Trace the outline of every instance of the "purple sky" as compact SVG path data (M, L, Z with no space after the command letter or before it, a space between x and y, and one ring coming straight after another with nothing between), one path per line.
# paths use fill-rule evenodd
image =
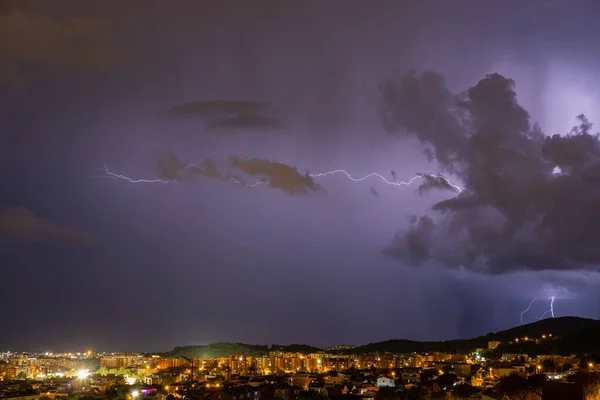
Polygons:
M10 329L0 329L0 349L54 351L79 349L161 351L180 345L227 341L258 343L359 344L395 338L438 340L478 335L518 325L520 312L536 297L526 321L539 318L555 295L555 314L600 318L599 275L592 270L546 271L488 275L432 265L418 266L388 258L380 252L409 222L409 216L426 214L434 204L457 194L446 191L418 195L417 187L390 187L376 179L355 183L339 175L315 179L326 191L306 196L293 196L269 187L244 188L229 181L198 176L188 181L140 185L101 178L103 162L114 172L138 178L158 179L157 160L168 150L187 163L200 163L208 157L223 168L229 156L268 159L315 173L341 168L358 177L375 171L391 179L391 169L404 181L418 172L440 173L441 168L422 154L424 147L413 138L398 138L385 133L378 114L378 83L385 78L402 76L408 69L433 70L444 75L452 92L466 90L492 71L514 79L519 101L547 134L566 133L583 112L593 121L599 120L597 1L493 1L306 1L284 6L278 1L183 1L109 1L92 3L67 0L49 3L22 1L2 8L14 11L0 15L0 54L0 114L4 126L0 133L0 247L3 317ZM252 100L274 103L288 128L280 131L245 130L223 133L208 131L200 118L166 118L169 108L191 101ZM78 25L71 22L75 16L86 19ZM94 26L93 18L109 24Z

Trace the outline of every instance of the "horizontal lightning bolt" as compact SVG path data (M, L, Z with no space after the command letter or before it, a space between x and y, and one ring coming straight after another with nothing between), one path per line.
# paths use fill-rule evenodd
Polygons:
M408 181L398 182L390 181L383 176L379 174L374 172L360 178L354 178L345 170L339 169L331 170L323 173L309 174L309 176L314 178L337 174L340 173L344 175L349 179L355 182L360 182L370 178L374 177L378 178L388 185L399 186L403 186L412 184L416 179L422 178L426 176L431 177L442 179L450 186L460 192L462 191L462 188L452 183L446 178L440 175L426 174L418 174L416 175Z
M440 175L428 174L418 174L409 180L398 182L389 180L380 174L374 172L359 178L355 178L345 170L341 169L336 169L321 173L308 174L309 177L314 178L326 177L330 175L343 174L349 179L354 182L360 182L374 177L379 179L388 185L395 186L406 186L411 184L418 179L421 179L425 177L431 177L444 180L448 185L459 192L463 190L462 188L454 184L444 177ZM154 183L165 184L170 183L177 180L149 179L135 179L124 175L111 172L105 164L103 164L104 168L105 177L125 181L131 183L140 184L147 183L156 184ZM269 184L269 180L262 180L252 184L244 183L234 177L229 175L221 174L221 178L229 179L243 186L250 187L255 187L259 185ZM198 168L198 166L190 163L185 169L194 168Z
M159 183L166 184L171 182L170 180L150 179L135 179L128 177L124 175L114 173L109 171L108 167L104 164L104 171L106 175L105 177L126 181L130 183L135 183L139 184L144 183Z

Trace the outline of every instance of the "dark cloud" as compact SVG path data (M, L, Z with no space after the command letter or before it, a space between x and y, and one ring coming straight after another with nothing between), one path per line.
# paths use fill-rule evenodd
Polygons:
M169 151L167 151L163 157L157 161L157 167L159 179L171 181L172 180L181 180L186 178L190 176L190 171L193 172L196 170L188 164L184 163L177 155Z
M295 168L282 163L274 162L262 159L247 159L236 157L229 157L229 163L232 168L240 170L251 176L258 177L270 187L280 189L291 195L300 195L307 194L321 190L321 186L316 183L307 173L303 175Z
M4 241L21 243L54 241L57 242L91 242L91 237L85 234L80 233L61 226L51 221L38 217L31 211L24 207L11 207L0 210L0 238Z
M381 86L381 115L385 129L390 133L415 137L428 147L427 154L436 160L442 169L455 175L462 181L463 191L455 197L438 203L432 209L438 214L421 217L404 232L399 232L384 250L387 255L412 264L440 264L453 268L463 267L478 272L498 274L519 270L551 270L595 268L600 264L600 224L594 223L600 213L600 188L593 178L600 176L600 143L597 135L591 134L591 125L583 115L578 117L580 123L567 135L546 137L537 125L531 125L528 113L517 101L514 82L498 74L490 74L463 93L453 94L446 86L442 76L433 72L419 74L412 72L398 80L384 82ZM557 166L563 174L552 173Z
M168 151L157 161L157 168L159 179L167 181L184 181L194 177L202 175L213 178L228 178L218 170L211 159L206 159L202 165L191 164L183 162L177 155L170 151Z
M168 115L172 117L233 117L248 114L250 115L268 113L274 111L272 106L269 102L253 101L227 100L215 100L211 101L203 101L191 102L175 106L168 111Z
M429 191L433 189L442 190L447 190L455 192L460 192L457 188L451 185L449 181L444 177L440 175L433 175L420 173L416 175L420 175L424 182L419 186L418 191L419 194L424 194Z
M213 119L206 122L206 128L210 130L222 132L236 132L240 130L245 131L251 131L266 132L285 129L285 124L278 119L254 115L244 114L234 117Z
M322 188L308 174L302 175L294 168L282 163L259 159L249 159L232 156L228 158L230 168L238 170L257 179L269 187L279 189L291 195L304 194L318 191ZM167 151L157 162L158 179L165 181L174 181L183 182L199 176L228 180L247 187L253 186L256 182L247 183L247 180L232 172L223 173L216 166L213 160L207 159L200 165L183 162L174 152Z
M383 253L394 258L402 258L414 264L420 264L429 258L430 254L430 243L432 234L435 228L435 224L431 218L427 216L418 217L413 216L409 230L405 233L397 233L389 246L383 249Z
M111 35L106 21L87 18L75 18L64 21L38 13L24 13L15 8L11 8L10 12L0 13L0 84L15 88L25 87L27 83L27 70L32 66L85 69L102 72L120 58L120 53L114 39Z

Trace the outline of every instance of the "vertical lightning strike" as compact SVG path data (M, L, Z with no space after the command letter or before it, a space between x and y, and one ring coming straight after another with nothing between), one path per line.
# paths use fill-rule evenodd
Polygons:
M526 314L530 309L533 304L536 300L536 298L534 298L529 304L527 308L522 312L521 311L520 318L520 324L522 325L524 324L523 319L524 314Z
M418 179L422 179L425 177L432 177L442 179L451 187L459 192L462 192L462 188L454 184L444 177L440 175L428 174L417 174L408 181L402 181L398 182L389 180L380 174L374 172L362 177L356 178L349 174L346 170L340 169L336 169L321 173L309 173L308 176L312 178L318 178L331 175L342 174L344 175L353 182L361 182L367 179L374 177L378 178L387 185L396 186L408 186ZM164 184L172 182L174 180L152 179L135 179L124 175L111 172L105 164L103 164L103 172L105 173L105 177L126 181L130 183L159 183ZM243 186L250 187L254 187L261 185L268 184L269 180L261 180L252 184L248 184L241 182L233 176L221 174L221 178L229 179ZM197 168L195 164L191 164L186 167L188 168L193 167Z
M550 298L550 304L549 309L545 310L542 315L537 320L541 320L549 314L552 318L555 318L554 311L554 302L555 298L554 296ZM530 309L533 304L537 299L538 298L534 298L529 304L527 308L520 314L520 324L523 325L524 323L524 319L523 321L524 316Z
M540 320L544 319L545 316L549 314L550 314L551 318L555 318L554 311L554 302L555 298L554 296L550 298L550 308L544 311L544 312L539 319Z

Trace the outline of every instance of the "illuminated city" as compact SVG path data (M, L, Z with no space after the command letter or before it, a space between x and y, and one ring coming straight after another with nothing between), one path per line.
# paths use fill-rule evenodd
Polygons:
M262 346L231 343L178 347L167 353L156 354L136 353L99 353L93 350L64 353L32 353L7 351L0 354L0 398L17 400L60 399L70 400L87 398L100 399L196 399L217 400L336 399L343 400L410 399L417 395L448 399L504 399L502 392L527 393L529 399L542 399L543 388L549 385L569 385L587 378L586 400L600 397L600 380L590 381L600 370L595 357L578 354L552 353L542 354L543 349L564 345L570 334L564 331L564 324L578 325L586 329L598 323L566 316L565 318L553 318L470 340L433 343L395 340L361 346L340 345L324 349L303 345L277 346ZM551 325L562 331L563 335L547 332L501 340L522 331L537 332ZM393 352L393 348L410 347L448 347L446 351ZM482 346L471 351L465 350L478 344Z

